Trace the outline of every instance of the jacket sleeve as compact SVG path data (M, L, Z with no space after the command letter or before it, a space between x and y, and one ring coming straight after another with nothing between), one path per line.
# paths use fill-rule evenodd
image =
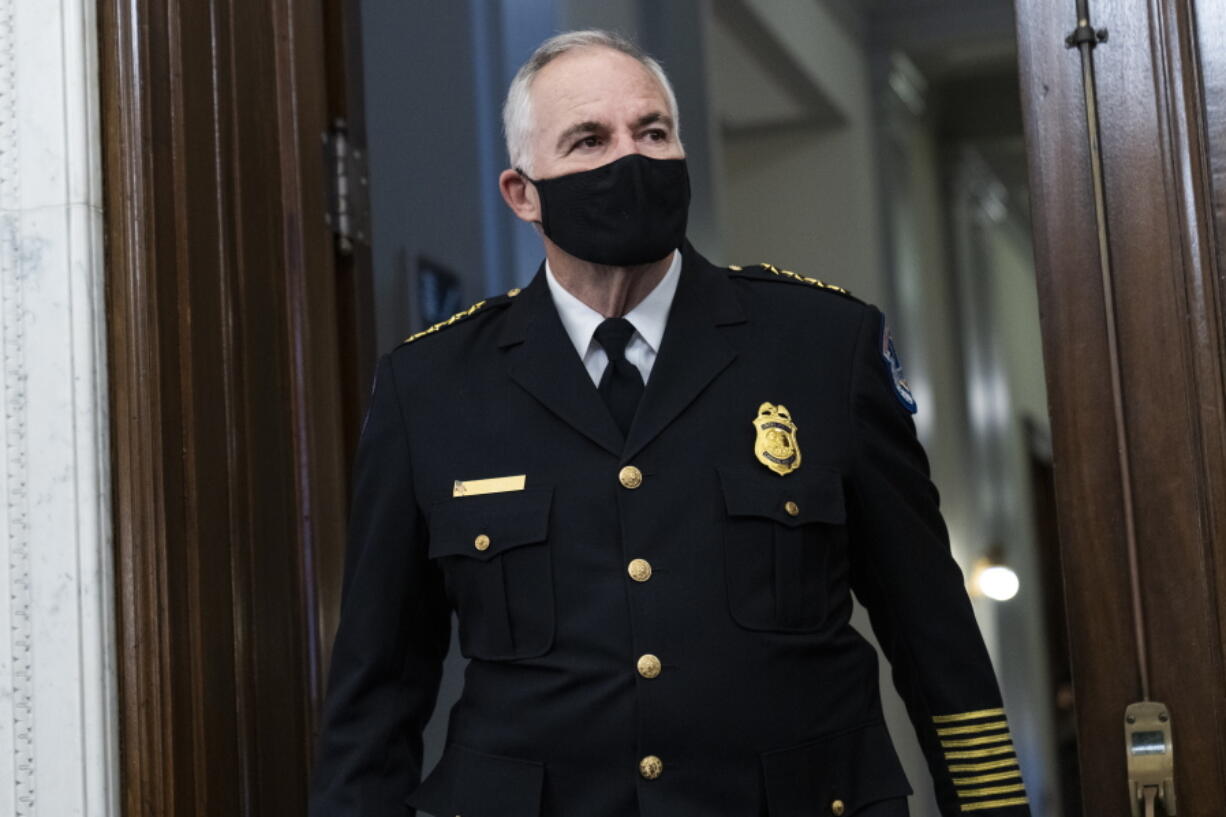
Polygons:
M911 415L898 394L883 346L884 318L876 308L868 307L860 327L852 372L851 409L858 447L849 485L849 511L853 591L868 611L875 634L891 664L895 684L904 701L926 757L943 817L971 814L986 817L1022 817L1029 814L1028 803L995 675L967 594L961 571L951 556L947 529L938 508L938 493L931 482L927 458L917 438Z
M437 567L428 561L426 529L415 499L405 425L390 359L380 359L354 465L354 489L345 562L340 623L332 654L322 728L310 800L310 817L406 817L405 798L421 778L422 732L434 709L444 660L450 641L450 614Z

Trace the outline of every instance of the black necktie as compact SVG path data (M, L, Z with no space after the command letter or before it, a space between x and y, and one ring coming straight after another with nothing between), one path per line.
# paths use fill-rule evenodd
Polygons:
M638 368L625 358L625 349L635 330L634 326L624 318L607 318L595 329L594 337L607 354L609 360L598 387L599 392L624 436L627 435L644 388L643 380Z

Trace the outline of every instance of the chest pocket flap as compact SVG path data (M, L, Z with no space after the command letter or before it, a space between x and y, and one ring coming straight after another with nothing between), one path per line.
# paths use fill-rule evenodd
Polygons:
M838 554L846 541L844 494L841 475L834 468L808 465L782 478L762 468L722 467L718 469L726 512L723 528L726 581L731 618L747 629L781 632L816 632L827 619L831 564L838 564Z
M547 538L552 494L552 487L448 499L438 504L431 511L429 523L430 530L429 557L434 558L445 556L461 556L487 561L519 546L541 542Z
M467 657L494 660L509 660L543 655L551 646L555 624L551 557L548 536L553 487L447 499L430 509L428 555L440 562L458 615L461 652Z
M790 528L813 523L842 524L847 520L841 474L833 468L821 467L805 467L794 473L781 477L762 469L753 470L724 466L718 469L728 516L736 517L766 517Z

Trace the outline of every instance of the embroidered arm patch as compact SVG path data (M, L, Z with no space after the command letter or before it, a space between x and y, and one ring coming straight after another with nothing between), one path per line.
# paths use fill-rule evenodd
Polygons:
M903 376L902 365L896 350L888 324L883 315L881 333L881 353L883 361L891 378L896 396L907 411L913 415L917 412L917 405L909 385Z

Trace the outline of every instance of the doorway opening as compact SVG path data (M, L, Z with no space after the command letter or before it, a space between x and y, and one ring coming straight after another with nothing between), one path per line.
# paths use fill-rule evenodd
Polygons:
M1050 494L1051 460L1018 82L1013 4L1008 0L946 0L939 2L820 0L803 4L538 0L457 4L366 4L362 11L363 71L370 166L375 329L380 350L471 302L526 283L541 261L539 239L502 206L495 177L506 164L498 113L510 76L538 43L559 30L602 26L630 36L663 63L677 89L694 193L690 238L716 263L770 263L841 285L887 312L919 410L916 429L928 452L957 560L963 567L1012 718L1017 749L1035 813L1063 817L1079 815L1071 693ZM923 757L882 660L888 716L916 794L911 808L917 817L935 813ZM435 716L427 729L425 765L429 769L444 746L447 712L461 690L464 662L453 643ZM1017 587L1004 591L982 584L983 575L1014 577Z

